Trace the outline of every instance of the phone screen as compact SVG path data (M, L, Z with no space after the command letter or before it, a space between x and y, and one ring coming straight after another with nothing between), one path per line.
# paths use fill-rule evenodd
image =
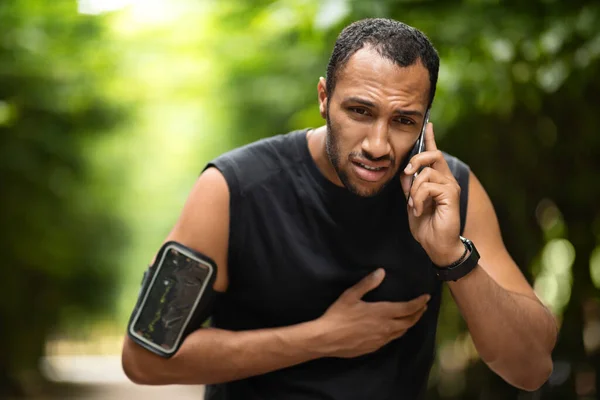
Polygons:
M166 248L161 261L157 267L157 271L150 285L144 300L139 308L139 313L133 325L133 332L137 337L151 345L170 352L180 339L204 290L206 282L211 272L211 267L202 261L194 258L180 249L171 246Z

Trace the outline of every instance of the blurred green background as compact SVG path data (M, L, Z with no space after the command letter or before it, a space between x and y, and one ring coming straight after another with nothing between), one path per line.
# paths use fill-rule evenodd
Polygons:
M561 328L553 376L537 393L521 393L502 382L478 358L460 315L448 295L440 317L437 359L431 375L429 399L593 399L598 397L600 364L600 1L462 1L265 0L259 1L197 0L0 0L0 219L3 235L0 316L0 397L31 393L45 378L39 368L42 356L68 354L119 354L121 337L144 269L173 225L194 182L205 163L222 152L257 139L323 123L318 113L316 86L325 69L335 38L343 26L362 17L391 17L417 27L428 35L441 55L440 79L432 114L439 146L467 162L485 186L496 208L507 247L539 295L559 319Z

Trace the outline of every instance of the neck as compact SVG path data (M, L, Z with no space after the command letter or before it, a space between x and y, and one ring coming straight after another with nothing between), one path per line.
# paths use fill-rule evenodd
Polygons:
M338 186L343 187L343 185L329 159L326 148L327 126L322 126L318 128L309 130L307 133L307 139L309 151L321 173L331 182Z

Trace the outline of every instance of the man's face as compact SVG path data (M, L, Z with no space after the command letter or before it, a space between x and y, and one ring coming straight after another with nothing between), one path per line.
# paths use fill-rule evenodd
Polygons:
M376 195L393 179L399 167L414 145L420 133L427 107L429 92L429 73L419 60L414 65L403 68L384 58L371 48L363 48L355 53L338 74L333 96L327 98L324 79L319 83L319 95L321 102L321 112L325 114L328 129L326 143L326 148L329 159L343 185L352 192L360 196L367 197Z

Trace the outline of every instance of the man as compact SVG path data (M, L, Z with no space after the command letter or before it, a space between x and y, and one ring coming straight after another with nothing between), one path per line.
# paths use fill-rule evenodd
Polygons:
M318 81L319 108L327 126L271 137L224 154L208 165L196 183L176 225L168 237L211 257L219 267L214 289L220 293L212 314L213 327L192 332L172 359L158 358L126 338L123 351L123 368L131 380L142 384L207 384L207 399L421 399L434 355L434 343L443 279L449 273L448 283L480 355L493 371L515 386L529 391L540 387L552 371L551 353L557 336L553 317L538 299L504 247L492 203L474 174L459 160L437 150L432 123L426 125L425 151L411 155L434 97L440 59L428 39L416 29L388 19L366 19L347 26L338 37L324 78Z

